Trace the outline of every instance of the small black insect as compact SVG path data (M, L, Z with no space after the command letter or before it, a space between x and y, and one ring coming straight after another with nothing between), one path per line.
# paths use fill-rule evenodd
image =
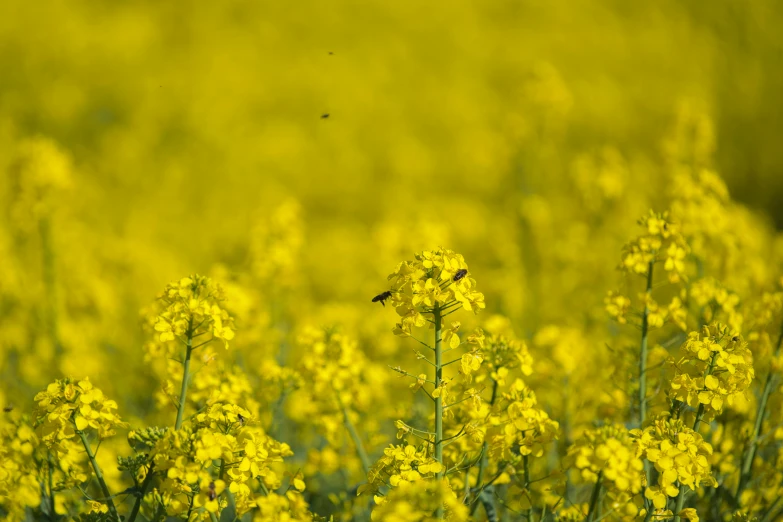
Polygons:
M329 55L333 55L334 53L331 51L328 52Z
M327 119L331 116L330 115L329 113L325 113L321 115L321 119Z
M207 495L210 501L214 501L217 497L216 486L214 482L215 481L211 482L210 481L209 488Z
M241 426L244 426L245 424L245 418L241 414L237 414L237 419Z
M456 272L456 273L453 278L453 281L456 282L462 279L466 276L468 272L467 269L461 269Z
M3 408L3 412L7 413L12 411L14 407L13 405L8 405Z
M386 291L376 296L372 299L372 302L380 302L385 308L385 300L390 298L392 295L391 291Z
M734 342L739 342L740 338L739 336L733 336L731 340Z

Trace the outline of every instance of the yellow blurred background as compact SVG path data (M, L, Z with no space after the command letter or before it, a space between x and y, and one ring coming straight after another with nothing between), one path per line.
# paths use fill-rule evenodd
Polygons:
M716 169L766 234L783 222L783 150L780 146L783 84L783 7L773 1L679 2L568 1L428 2L281 2L3 1L0 22L0 195L5 209L0 226L4 341L9 354L3 373L35 386L60 373L102 373L117 354L131 353L145 340L138 327L138 313L168 281L196 271L225 281L255 262L274 265L265 273L279 281L281 266L294 265L283 288L299 318L317 324L339 322L359 331L371 352L392 321L368 300L384 287L386 274L414 251L442 244L465 254L492 312L505 313L528 335L550 322L567 323L591 315L616 280L614 270L619 250L646 209L664 210L671 195L671 173L682 166ZM55 321L65 357L59 358L37 327Z

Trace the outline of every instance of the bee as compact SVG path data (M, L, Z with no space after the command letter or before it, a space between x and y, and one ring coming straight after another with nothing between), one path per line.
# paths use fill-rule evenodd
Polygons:
M208 497L210 501L214 501L217 497L216 486L214 481L209 483L209 488L207 494Z
M237 419L241 427L245 425L245 418L241 414L237 414Z
M739 342L740 341L740 337L735 335L735 336L732 337L731 341L735 342Z
M459 269L453 277L453 281L456 282L462 279L468 274L468 270L466 269Z
M391 291L386 291L372 298L372 302L380 302L385 308L385 300L389 299L392 295Z
M11 412L14 408L14 407L11 403L3 408L3 412L7 413Z
M321 119L328 119L330 116L330 114L328 113L324 113L321 115Z

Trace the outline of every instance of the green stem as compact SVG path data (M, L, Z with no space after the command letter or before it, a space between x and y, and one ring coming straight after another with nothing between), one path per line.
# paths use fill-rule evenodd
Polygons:
M190 497L189 504L189 508L186 517L186 521L190 522L191 518L191 514L193 510L194 501L195 499L195 495Z
M642 315L639 367L639 428L642 429L646 418L646 405L647 383L646 375L647 371L648 347L648 331L649 325L648 321L649 309L646 303ZM649 297L652 291L654 262L650 261L648 265L646 293ZM645 518L645 522L650 520L652 512L652 505L643 494L646 487L642 489L642 498L647 512ZM646 459L644 462L644 472L647 484L649 485L650 479L650 468L649 463Z
M366 475L369 472L371 465L370 461L359 435L354 425L349 416L348 411L341 399L339 392L335 389L335 394L343 414L345 427L354 443L358 455L362 464L363 469Z
M129 522L134 522L139 513L142 501L152 481L154 474L154 463L152 463L149 468L137 496L131 511L127 520Z
M435 388L437 389L441 386L443 369L442 360L442 321L440 305L436 304L433 315L435 334ZM435 400L435 459L442 465L442 469L437 475L437 479L441 481L444 477L445 469L443 465L443 412L442 393ZM444 513L442 504L438 509L436 515L437 519L442 520Z
M96 476L112 517L116 522L120 520L118 516L117 511L108 488L104 479L102 472L84 432L78 430L75 432L79 435Z
M646 379L648 351L648 323L649 309L646 303L642 314L641 333L640 355L639 364L639 427L642 428L646 419L646 400L647 384ZM652 290L654 263L651 261L648 266L646 293L649 296Z
M740 496L752 475L752 467L758 447L758 441L766 412L767 403L770 396L777 384L776 377L771 370L767 375L764 388L759 403L753 431L750 438L750 444L744 459L737 490L734 498L739 502ZM783 342L783 327L782 325L773 357L778 357L780 353Z
M602 476L602 472L599 472L597 476L597 480L591 496L590 504L588 513L585 519L585 522L592 522L593 518L600 495L601 487Z
M185 406L186 408L186 399L190 365L192 350L192 345L193 333L192 326L193 320L191 316L188 324L186 348L186 356L183 365L183 375L177 415L175 427L175 430L180 430L183 421Z
M160 521L164 519L165 511L165 506L161 503L159 503L159 504L154 515L153 516L152 522L156 522Z
M760 521L761 522L768 522L774 519L774 516L777 510L777 507L783 497L778 497L770 506L764 514Z
M644 522L649 522L652 518L654 507L654 505L645 498L644 499L645 507L646 511L645 515ZM648 463L645 459L645 472L648 472Z
M49 517L52 521L56 520L55 502L53 486L53 465L52 461L51 452L47 452L48 466L48 476L49 498Z
M527 522L532 522L533 511L532 502L532 498L530 495L529 486L530 488L530 473L529 460L528 455L524 455L523 457L524 473L525 489L528 490L528 500L530 503L530 505L526 511L526 518Z
M680 485L678 495L676 499L674 514L674 522L680 522L680 518L679 513L683 510L685 497L686 486Z
M482 446L482 450L475 487L477 489L481 487L484 475L488 462L488 444L485 439ZM491 399L489 404L491 409L497 399L498 382L493 379L493 385ZM471 503L471 509L470 514L473 515L478 507L478 502L475 501Z

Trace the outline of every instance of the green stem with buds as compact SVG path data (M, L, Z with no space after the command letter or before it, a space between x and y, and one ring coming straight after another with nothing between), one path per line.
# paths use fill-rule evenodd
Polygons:
M642 428L646 418L646 399L647 385L646 380L648 349L648 323L649 309L646 303L642 314L641 333L640 358L639 363L639 427ZM646 294L648 297L652 291L653 273L654 263L651 261L648 266Z
M84 432L77 430L76 432L79 436L81 440L96 476L112 517L115 521L120 521L118 514L107 485L104 479L102 472Z
M749 446L745 455L735 498L739 502L740 496L751 477L753 463L758 447L758 441L761 431L769 397L775 388L778 380L776 375L771 370L767 375L764 388L761 397L760 397L753 431L749 441ZM783 325L777 341L774 357L778 357L780 353L783 342Z
M140 510L141 504L154 475L154 463L150 465L144 480L141 485L140 491L136 495L136 499L128 518L128 522L134 522Z
M193 328L192 330L193 321L192 316L188 325L186 347L186 355L183 364L183 375L177 415L175 426L175 430L180 430L183 420L186 403L187 388L188 384L191 355L193 350L192 339L193 341Z
M441 385L443 368L442 359L442 318L440 305L436 304L433 314L434 327L435 331L435 387L436 391ZM443 466L443 405L441 393L435 400L435 458ZM437 475L437 480L443 480L445 473L445 465ZM443 518L443 506L441 505L438 509L436 516L439 520Z
M640 352L639 367L639 428L642 429L646 418L646 405L647 383L646 375L647 371L648 345L648 323L649 309L646 303L642 315ZM648 263L646 294L648 297L652 290L654 261ZM644 497L644 487L642 491L642 496L646 510L645 522L649 522L652 515L652 504ZM649 463L646 459L644 462L644 471L647 485L649 485L650 479L650 467Z

